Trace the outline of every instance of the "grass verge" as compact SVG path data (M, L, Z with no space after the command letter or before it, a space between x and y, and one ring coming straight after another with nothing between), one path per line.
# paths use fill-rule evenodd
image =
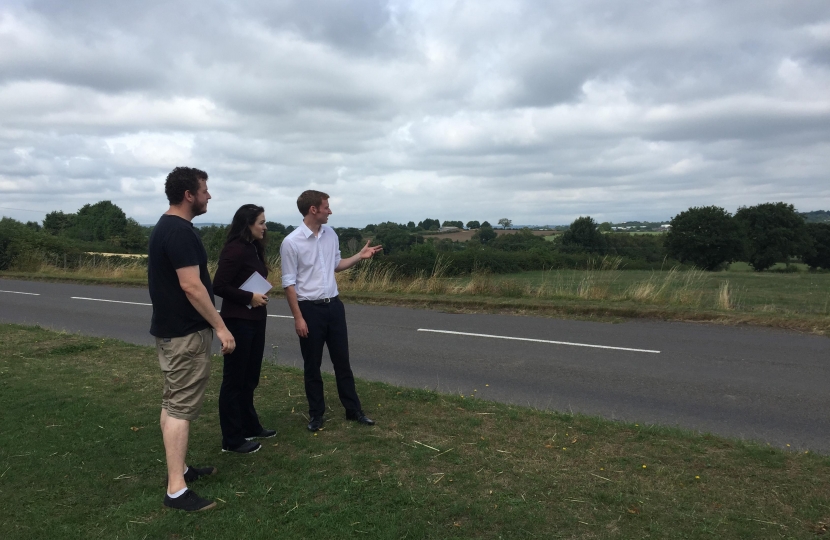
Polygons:
M830 316L787 312L746 312L699 308L679 305L647 305L624 301L571 300L545 301L521 298L468 297L432 295L377 293L352 291L340 294L347 302L374 305L390 305L464 313L493 313L564 318L609 322L618 322L628 319L646 319L771 327L820 335L830 335ZM281 298L280 292L272 295Z
M324 430L315 436L305 430L302 374L296 370L265 364L256 403L264 424L280 432L256 454L244 456L222 454L216 408L222 358L216 358L203 416L192 425L190 463L217 466L220 473L192 486L202 495L219 501L218 509L191 516L162 507L165 471L158 419L161 379L153 349L18 325L0 326L0 527L3 538L377 538L813 538L827 531L830 518L830 458L671 429L614 422L485 402L470 396L451 396L360 381L357 388L378 426L368 428L344 421L338 404ZM334 388L332 377L326 377L327 391Z
M461 312L482 312L561 317L595 320L616 320L634 318L758 325L830 336L830 274L801 271L788 273L735 271L711 272L673 268L662 271L619 270L620 258L606 258L595 260L588 270L556 270L497 275L480 272L460 277L444 277L446 268L439 261L431 273L407 277L388 266L366 263L337 275L340 294L351 302L415 307ZM0 272L0 278L26 279L146 287L146 260L94 258L77 267L66 270L44 263L28 272ZM272 284L280 282L280 260L275 258L269 261ZM214 261L208 266L212 273L217 265ZM274 295L278 296L283 292L275 288Z

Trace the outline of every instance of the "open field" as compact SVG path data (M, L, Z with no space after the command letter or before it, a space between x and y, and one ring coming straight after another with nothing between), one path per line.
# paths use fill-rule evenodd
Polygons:
M600 538L816 538L830 527L830 457L795 451L789 452L690 432L538 411L480 401L473 395L453 396L359 381L359 391L378 426L367 428L343 421L338 403L318 436L306 432L301 372L265 364L256 403L265 424L280 431L260 452L245 457L220 453L216 406L222 358L216 358L203 416L192 427L190 464L218 466L219 474L192 485L196 491L219 502L218 509L192 516L162 508L165 468L157 423L161 379L153 349L14 325L0 325L0 407L0 528L4 539L55 538ZM326 377L327 389L335 387L331 377Z

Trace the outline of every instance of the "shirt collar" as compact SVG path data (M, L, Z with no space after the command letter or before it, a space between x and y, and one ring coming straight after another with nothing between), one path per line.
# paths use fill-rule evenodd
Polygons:
M313 233L307 225L303 222L300 223L299 227L298 227L306 239L307 239L314 234ZM320 230L320 234L324 234L324 228L321 224Z

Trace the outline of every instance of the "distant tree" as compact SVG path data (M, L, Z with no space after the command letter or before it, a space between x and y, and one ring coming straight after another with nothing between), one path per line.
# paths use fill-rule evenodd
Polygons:
M471 229L477 229L481 227L481 225L478 221L474 220L467 222L466 227L466 228Z
M116 205L109 201L101 201L94 204L86 204L77 213L74 225L70 230L70 235L83 241L113 241L119 244L126 231L127 219L125 213Z
M458 251L459 249L463 249L463 245L456 241L454 241L448 238L443 238L434 243L435 250L439 252L449 252Z
M598 230L601 232L611 232L612 228L611 223L607 222L603 222L598 226Z
M292 232L296 228L292 225L288 225L287 227L286 225L285 233L286 235Z
M413 222L415 221L409 221L406 226L407 230L412 231L414 231L417 227L417 225Z
M668 255L682 262L707 270L716 270L728 263L737 260L743 252L743 241L738 223L725 209L715 206L693 207L675 216L670 222L671 226L665 237L664 245Z
M337 228L336 231L341 242L347 242L352 239L359 242L363 239L363 237L359 229L352 227L346 228Z
M464 228L463 222L461 221L448 221L448 220L443 222L442 227L456 227L461 229Z
M800 256L809 249L810 239L804 219L796 213L792 204L779 203L766 203L751 207L741 207L733 218L740 224L745 241L746 253L749 264L757 271L765 270L778 262L786 262L792 256Z
M528 228L523 228L514 234L503 234L492 240L488 243L492 248L504 251L527 251L535 247L539 247L546 246L547 242L543 237L534 235L532 231Z
M67 214L61 211L54 211L47 214L46 215L43 221L43 230L54 235L59 235L64 233L74 226L75 222L76 214Z
M502 226L504 230L505 229L511 226L513 221L507 218L502 218L498 220L498 224Z
M497 233L493 229L492 227L482 225L476 232L471 239L473 242L477 242L483 245L487 245L497 237Z
M568 230L562 235L562 246L596 253L604 253L606 246L605 238L601 232L599 232L596 222L589 216L577 218L570 226Z
M286 235L286 227L282 224L278 222L266 221L266 227L267 231L273 233L278 233L281 235Z
M830 222L830 211L819 210L803 213L798 213L803 217L807 223L813 223Z
M343 252L345 258L346 254L354 254L359 250L363 237L359 229L352 227L346 228L336 228L341 248L341 252Z
M44 256L48 260L56 260L66 253L71 258L76 257L80 250L77 242L67 237L58 237L35 230L26 224L13 219L0 217L0 270L6 270L14 268L26 271L33 271L40 267ZM88 246L84 246L80 249L87 250Z
M487 221L485 221L481 223L481 227L491 227L492 229L492 225Z
M202 226L197 229L201 238L209 259L212 260L218 260L221 250L224 246L229 226L216 225Z
M437 219L426 219L420 222L419 222L417 226L421 227L425 230L439 230L441 222Z
M388 230L405 230L406 227L391 221L388 221L377 224L376 228L376 232L380 233L380 232Z
M405 229L407 228L402 228L396 224L389 222L379 224L376 231L374 239L374 245L383 245L383 250L385 254L398 253L408 251L411 246L420 240L422 241L422 237L412 234Z
M612 234L604 234L603 238L605 242L605 254L614 255L635 259L652 263L656 263L664 260L666 253L664 243L665 239L665 235L659 234L645 234L616 233Z
M805 252L802 256L802 261L807 264L812 268L817 268L830 269L830 223L814 223L807 223L807 230L812 242Z
M142 226L134 218L128 218L123 239L121 246L132 252L139 252L146 253L148 246L150 228Z
M376 230L376 225L374 224L368 224L363 228L363 232L370 233L374 233Z
M26 222L25 226L37 232L39 232L42 228L40 224L34 221L30 221Z

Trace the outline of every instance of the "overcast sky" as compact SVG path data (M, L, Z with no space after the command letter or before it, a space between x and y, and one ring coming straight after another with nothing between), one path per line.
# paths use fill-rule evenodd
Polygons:
M168 171L181 164L207 170L213 200L198 221L227 223L241 203L262 203L269 220L297 224L296 196L307 188L330 193L334 226L357 226L385 221L512 219L515 224L564 224L583 214L600 221L665 220L692 206L719 205L732 212L742 205L784 201L802 211L830 209L830 1L626 1L230 0L114 2L110 0L5 0L0 7L0 215L39 222L49 210L74 212L84 204L109 199L141 223L151 224L168 208L162 187Z

